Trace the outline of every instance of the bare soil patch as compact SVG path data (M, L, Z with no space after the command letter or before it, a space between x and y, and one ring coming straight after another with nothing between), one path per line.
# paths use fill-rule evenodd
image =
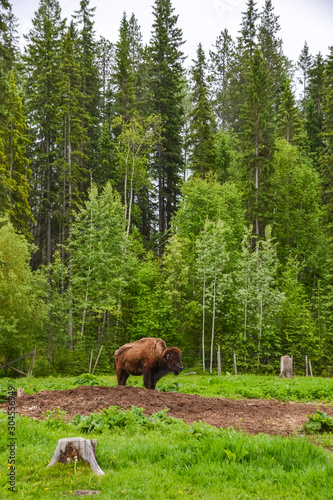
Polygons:
M197 395L162 392L129 386L119 387L82 386L74 389L54 391L42 391L30 395L26 394L16 400L16 409L17 413L38 419L42 419L42 412L58 408L67 412L67 417L71 418L77 414L86 415L116 405L128 410L132 405L146 409L146 416L164 409L169 408L168 415L182 419L188 423L203 421L215 426L225 428L231 427L252 434L263 433L270 434L291 435L297 433L307 420L307 415L315 413L317 409L324 412L333 417L333 407L307 403L307 404L258 399L238 400L219 398L207 398ZM7 404L1 404L0 409L6 410Z

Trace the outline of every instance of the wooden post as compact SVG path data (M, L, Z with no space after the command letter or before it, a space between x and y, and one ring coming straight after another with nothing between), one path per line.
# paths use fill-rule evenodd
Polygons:
M72 438L67 438L59 439L56 449L47 467L53 466L58 462L62 463L82 461L89 463L93 472L98 475L104 475L104 471L100 467L97 462L95 452L97 444L97 439L85 439L81 437L74 437Z
M217 358L217 374L220 375L221 375L221 356L220 347L220 343L218 343Z
M237 368L236 355L234 351L233 355L234 369L234 374L237 375Z
M280 358L281 364L280 378L293 378L293 373L292 358L291 358L288 356L283 356Z
M95 362L94 369L93 367L92 374L94 374L95 369L97 365L99 359L103 346L102 344L100 347L100 348L97 358Z
M35 349L32 355L31 354L30 364L28 372L29 377L30 376L32 376L34 363L34 358L35 360L37 346L35 346Z
M309 360L308 363L310 371L310 376L313 377L312 369L311 360Z
M93 350L91 350L90 360L89 367L89 373L91 373L92 360L93 356Z
M305 355L305 361L306 373L306 377L308 377L308 357L309 356Z

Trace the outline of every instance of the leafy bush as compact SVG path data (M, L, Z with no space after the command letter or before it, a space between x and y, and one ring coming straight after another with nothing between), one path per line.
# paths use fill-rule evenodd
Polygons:
M309 421L304 424L303 428L306 433L310 434L319 433L323 433L327 432L329 433L333 433L333 419L325 413L321 412L318 409L314 415L307 415L309 420Z
M101 379L98 377L92 374L88 373L85 373L81 375L74 381L74 385L78 385L83 386L81 385L100 386L109 386L111 385L105 380Z
M112 406L100 412L92 414L88 416L76 415L72 420L70 425L87 433L108 431L116 429L120 429L133 430L139 427L144 427L148 429L153 429L161 425L169 425L178 420L172 417L167 417L167 409L158 412L149 417L144 415L145 410L131 405L131 410L127 410L123 411L119 406Z
M164 385L160 387L160 391L163 392L178 392L182 391L183 387L183 384L181 384L178 382L173 382L165 384Z

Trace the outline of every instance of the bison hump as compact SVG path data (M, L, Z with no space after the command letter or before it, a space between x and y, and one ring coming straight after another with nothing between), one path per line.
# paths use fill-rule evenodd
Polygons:
M163 353L166 348L166 343L162 339L153 337L149 337L147 338L143 338L137 341L130 343L125 344L118 349L117 355L120 355L127 351L134 351L138 353L143 352L148 353L153 356L160 355L162 356Z

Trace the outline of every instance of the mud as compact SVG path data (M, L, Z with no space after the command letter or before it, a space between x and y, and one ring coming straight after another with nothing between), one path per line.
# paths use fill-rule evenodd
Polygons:
M66 418L71 418L77 414L86 415L116 405L128 410L132 405L146 409L146 416L166 408L170 409L167 415L182 419L188 423L203 421L215 426L225 428L231 427L252 434L263 433L275 435L288 435L297 434L307 419L307 414L313 414L318 409L333 417L333 406L325 406L318 404L306 404L257 399L235 400L220 398L206 398L201 396L178 393L169 393L128 386L119 387L82 386L74 389L55 391L42 391L30 395L26 394L16 400L16 409L17 413L38 419L43 419L42 412L59 408L67 413ZM1 404L0 409L6 410L6 404Z

